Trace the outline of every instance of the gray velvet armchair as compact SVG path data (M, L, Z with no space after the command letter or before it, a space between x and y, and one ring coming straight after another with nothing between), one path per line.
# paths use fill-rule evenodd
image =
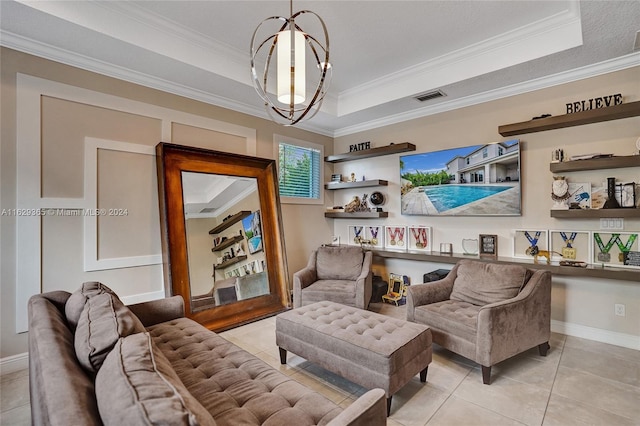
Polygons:
M549 347L550 328L551 273L547 271L538 270L534 271L519 265L509 265L467 260L460 260L446 277L439 281L407 287L407 320L427 325L431 328L434 343L474 361L482 366L483 384L490 384L491 366L515 355L537 346L541 356L546 356Z
M312 252L306 267L293 275L293 304L295 308L321 301L330 301L367 310L372 294L372 273L371 269L372 253L356 246L322 246Z

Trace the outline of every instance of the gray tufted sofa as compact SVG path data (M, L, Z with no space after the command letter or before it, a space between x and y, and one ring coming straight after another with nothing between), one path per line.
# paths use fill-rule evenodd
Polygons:
M344 410L323 396L298 383L247 352L184 316L183 300L179 296L126 307L111 290L99 283L86 283L76 293L57 291L33 296L29 302L29 374L32 420L34 425L135 425L142 424L235 426L240 425L386 425L384 390L377 389L367 392Z

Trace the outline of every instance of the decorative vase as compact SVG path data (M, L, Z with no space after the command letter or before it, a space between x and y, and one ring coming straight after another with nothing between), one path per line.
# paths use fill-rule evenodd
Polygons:
M615 197L615 177L611 177L607 179L607 193L608 197L602 208L607 209L620 208L619 204Z

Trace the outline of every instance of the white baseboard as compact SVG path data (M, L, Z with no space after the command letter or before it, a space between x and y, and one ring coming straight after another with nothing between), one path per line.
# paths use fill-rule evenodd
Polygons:
M0 358L0 375L2 376L21 370L28 368L28 353L26 352L24 353L15 355L3 358Z
M551 331L567 335L586 339L628 348L638 350L640 350L640 336L633 335L600 329L577 324L567 323L555 320L551 320Z

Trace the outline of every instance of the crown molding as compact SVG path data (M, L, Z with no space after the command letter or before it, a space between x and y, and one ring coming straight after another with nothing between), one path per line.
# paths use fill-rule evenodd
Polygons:
M449 101L445 101L432 106L428 106L408 112L391 115L380 119L361 123L351 126L347 126L337 129L333 133L333 137L339 137L419 118L504 98L573 82L634 67L640 66L640 51L625 56L604 61L599 63L578 68L520 83Z
M462 98L449 101L386 117L336 129L332 129L315 125L313 121L298 123L297 128L330 137L339 137L444 112L567 83L625 69L640 65L640 51L628 55L575 69ZM4 30L0 30L0 45L36 56L82 69L199 101L271 121L263 108L245 104L175 83L98 60L21 36ZM327 99L334 103L336 99Z
M578 3L574 2L563 12L548 17L519 28L482 41L461 49L364 83L339 93L338 117L423 92L512 66L578 46L582 45L582 29Z

